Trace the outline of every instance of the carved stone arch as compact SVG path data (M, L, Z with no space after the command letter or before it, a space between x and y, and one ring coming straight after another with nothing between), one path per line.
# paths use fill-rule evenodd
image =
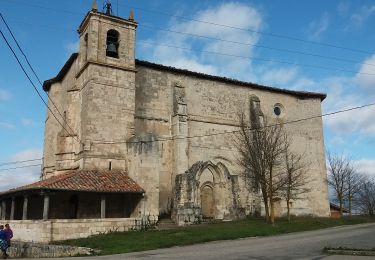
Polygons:
M204 173L206 169L210 171L212 173L213 177L214 183L220 183L222 180L221 172L217 165L216 165L211 161L207 161L203 163L200 168L196 175L196 180L198 180L200 179L202 174Z

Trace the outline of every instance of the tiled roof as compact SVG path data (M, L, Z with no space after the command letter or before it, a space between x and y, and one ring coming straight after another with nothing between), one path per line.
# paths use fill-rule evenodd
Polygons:
M279 93L283 93L304 98L318 98L322 101L326 98L326 94L317 92L299 91L284 89L273 87L261 85L249 82L242 81L225 77L196 72L164 65L136 59L135 62L136 66L142 66L170 72L211 80L242 86L247 87ZM52 84L57 82L61 82L66 74L69 70L75 60L78 56L78 53L73 53L60 71L57 76L51 79L44 81L43 86L44 91L49 91Z
M73 191L98 192L103 192L114 193L119 192L141 193L145 191L133 180L129 177L125 171L107 170L78 170L51 177L47 179L13 189L7 191L0 194L1 195L23 191L32 190L50 190Z

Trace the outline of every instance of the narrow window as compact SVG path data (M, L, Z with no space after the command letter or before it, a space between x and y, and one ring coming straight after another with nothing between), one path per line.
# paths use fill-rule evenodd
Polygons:
M112 164L110 160L109 163L109 170L112 170Z
M116 58L120 57L118 55L119 37L119 33L115 30L110 30L107 32L106 49L106 56Z
M84 41L85 51L84 49L85 53L85 57L84 55L85 59L85 62L87 60L88 48L88 34L86 33L84 37Z

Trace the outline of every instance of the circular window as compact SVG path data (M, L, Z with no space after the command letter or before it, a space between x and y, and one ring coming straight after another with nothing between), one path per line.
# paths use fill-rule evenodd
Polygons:
M283 107L282 105L277 103L277 104L274 105L273 110L274 114L278 117L282 115L283 111Z
M280 116L281 114L281 108L277 106L275 106L274 109L274 113L276 116Z

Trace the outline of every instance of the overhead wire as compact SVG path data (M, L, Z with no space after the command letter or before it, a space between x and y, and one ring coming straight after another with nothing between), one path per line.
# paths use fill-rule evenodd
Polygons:
M56 120L66 132L70 135L72 134L66 129L66 128L59 120L56 116L54 112L52 110L48 105L48 104L44 99L40 92L33 82L22 64L19 59L15 52L3 33L1 29L0 31L1 35L6 44L11 51L17 62L21 68L26 77L27 77L33 88L36 92L39 97L47 108L51 113ZM73 136L73 140L74 139L80 143L81 143L77 136Z
M209 24L217 26L225 27L238 30L254 32L255 33L267 35L275 37L282 38L319 45L351 51L369 54L373 54L372 52L368 51L351 48L343 46L339 46L334 44L311 41L295 37L286 36L284 35L259 31L233 26L195 19L177 15L170 14L163 12L141 8L130 5L122 4L118 4L120 5L135 9L146 12L156 13L168 16L196 22ZM328 59L345 62L358 64L361 61L358 61L336 57L328 56L312 53L301 51L299 51L268 46L258 44L254 44L243 42L234 41L201 35L190 33L184 32L152 26L145 23L139 23L140 25L157 30L170 32L172 33L189 35L195 37L203 38L232 43L262 48L284 52L293 53L315 57L319 58ZM68 13L74 15L82 15L82 13L70 11L71 10L57 9L33 4L25 3L21 3L24 5L36 8L51 10L57 12L63 12ZM364 65L375 66L375 64L367 63L360 63Z
M122 141L118 142L104 141L93 141L92 144L122 144L126 143L130 144L139 143L143 144L144 143L159 142L179 140L186 139L198 138L215 136L222 135L233 134L242 131L240 128L239 130L235 130L208 134L182 137L174 137L142 141ZM325 114L308 117L284 122L280 123L272 124L266 126L262 126L257 128L247 128L248 131L253 131L260 130L265 128L291 124L313 119L320 118L347 112L368 107L374 106L375 102L362 105L348 108L326 113ZM0 169L0 171L4 171L17 169L37 166L42 164L36 164L34 165L29 165L10 168ZM7 163L3 163L2 165L9 164ZM20 161L25 163L27 161Z
M198 135L191 136L175 137L171 137L160 139L140 141L121 141L115 142L107 141L109 142L103 141L92 141L93 144L97 143L98 144L116 144L127 143L131 144L136 143L147 143L154 142L171 141L176 140L187 139L207 137L221 135L236 133L242 130L233 130L229 131ZM275 126L292 124L308 120L316 119L347 112L368 107L374 106L375 102L362 105L348 108L335 111L319 115L292 120L280 123L272 124L255 128L247 129L253 131Z
M296 37L279 34L274 33L270 33L256 30L229 25L209 21L205 21L193 18L173 14L160 11L146 9L132 5L122 4L118 4L130 8L146 12L160 14L160 15L172 17L184 20L192 21L194 22L207 24L221 27L233 29L242 31L246 31L269 36L273 37L282 38L290 40L302 42L317 45L329 47L339 49L355 52L369 54L373 54L372 52L365 50L358 49L341 46L335 44L329 43L320 42L308 40Z
M18 164L28 162L43 160L43 158L38 158L34 159L25 160L13 161L0 163L0 166L15 164Z
M148 45L164 46L163 47L179 49L188 51L192 51L202 53L206 53L216 55L225 56L243 59L252 60L256 60L268 62L272 62L276 63L292 65L296 66L307 67L315 69L331 70L332 71L346 72L359 74L366 75L375 76L375 73L360 72L356 71L339 68L335 68L316 65L310 64L301 63L297 63L281 60L270 59L255 57L247 56L243 56L234 54L218 52L205 50L196 50L192 48L177 46L166 44L160 44L160 43L141 40L138 40L138 43Z
M0 172L4 171L8 171L18 169L32 167L40 166L43 164L32 164L34 165L29 165L14 167L10 168L0 169Z
M0 16L6 27L11 35L19 50L22 54L32 72L37 79L40 85L43 86L43 84L38 76L30 62L17 40L8 24L3 16L1 12L0 11ZM55 103L49 95L48 93L47 96L48 100L52 103L58 113L59 114L66 125L72 132L72 133L78 137L75 133L75 131L71 128L66 119L59 110ZM80 139L79 142L81 143ZM71 133L67 133L70 134L71 134Z

